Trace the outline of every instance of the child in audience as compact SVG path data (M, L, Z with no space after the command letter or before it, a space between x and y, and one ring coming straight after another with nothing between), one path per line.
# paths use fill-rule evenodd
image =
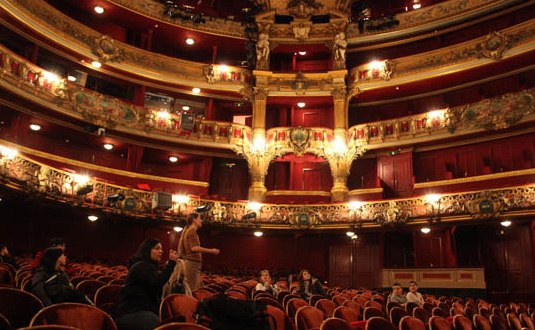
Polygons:
M66 264L67 260L63 250L59 248L49 248L43 253L38 267L31 281L31 291L38 297L39 297L45 306L58 303L69 302L85 303L86 304L90 303L84 295L75 289L70 281L68 276L62 268Z
M395 303L404 304L408 302L407 298L404 294L403 296L403 291L401 285L398 283L393 283L392 288L392 294L388 297L388 301L397 302Z
M162 288L169 279L175 267L178 256L176 251L170 249L169 259L165 268L160 274L158 270L158 265L162 258L163 254L163 247L161 241L154 239L148 239L143 242L134 256L128 261L128 275L117 306L117 314L116 323L119 330L152 330L157 326L159 319L159 309L161 301L162 292Z
M276 285L272 284L272 279L268 270L262 270L260 273L260 277L259 282L256 286L255 289L257 290L261 290L266 291L270 293L275 296L279 293L280 290L278 289Z
M410 281L409 284L409 291L406 296L408 302L412 302L416 303L420 305L424 302L422 295L418 291L418 284L414 281Z
M299 285L295 293L308 302L312 295L318 295L327 296L319 280L312 277L311 273L308 270L304 269L298 274L297 278Z

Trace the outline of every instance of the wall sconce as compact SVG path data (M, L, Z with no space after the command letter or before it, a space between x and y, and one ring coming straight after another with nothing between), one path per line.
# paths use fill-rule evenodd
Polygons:
M262 135L256 135L254 139L251 148L251 153L255 155L262 155L266 153L267 151L267 145L265 139Z
M427 211L429 218L429 223L435 222L439 222L440 220L440 205L442 196L437 194L428 194L430 195L426 195L424 199L427 206Z

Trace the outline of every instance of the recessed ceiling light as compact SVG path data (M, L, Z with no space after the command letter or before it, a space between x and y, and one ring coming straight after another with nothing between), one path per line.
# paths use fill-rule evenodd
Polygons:
M415 10L421 8L421 4L420 3L416 3L414 4L413 5L413 9Z
M512 223L511 221L507 220L506 221L502 221L501 224L502 226L507 227L511 225Z
M186 111L190 110L190 107L186 105L184 106L182 106L182 110Z
M264 234L263 233L262 231L255 231L254 234L254 236L259 237L260 237Z
M41 128L41 126L37 124L32 124L29 126L31 130L35 131L39 131Z
M192 38L188 38L185 40L186 44L191 45L193 45L195 42L196 41Z
M89 218L87 219L93 222L98 220L99 219L98 216L94 215L90 215L86 218Z
M77 80L78 79L74 76L70 75L66 78L70 81L73 82Z
M97 14L101 14L105 12L103 11L105 11L103 7L99 6L95 6L94 9L94 10Z
M176 226L172 229L176 232L180 232L184 229L182 227Z
M170 156L169 159L170 162L175 163L178 161L178 157L174 156Z
M358 235L354 234L356 235L352 235L350 238L353 240L357 239L358 237Z
M302 108L306 106L306 103L304 102L300 102L296 104L298 105L298 107Z
M300 51L298 52L300 56L301 54L303 56L307 54L307 52L305 51Z
M112 150L114 148L113 144L107 143L103 145L104 149L108 150Z
M431 231L430 228L426 227L422 228L421 227L421 232L425 234L427 234Z
M355 233L351 231L347 231L346 234L348 237L351 237L355 235Z
M101 63L97 61L93 61L91 64L92 66L96 68L99 68L103 65Z
M196 87L192 89L192 92L195 94L197 94L201 92L201 89Z

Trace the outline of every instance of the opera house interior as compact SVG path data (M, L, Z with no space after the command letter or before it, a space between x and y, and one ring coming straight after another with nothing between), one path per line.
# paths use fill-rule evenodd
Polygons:
M328 288L389 290L396 281L404 287L417 280L422 294L480 298L492 303L535 302L535 1L529 0L79 0L0 0L0 241L17 257L32 257L54 237L64 238L69 261L122 266L145 238L161 239L165 251L176 247L189 212L199 212L204 222L199 234L202 245L220 249L220 255L204 255L203 274L258 278L258 271L268 268L275 279L287 279L306 268Z

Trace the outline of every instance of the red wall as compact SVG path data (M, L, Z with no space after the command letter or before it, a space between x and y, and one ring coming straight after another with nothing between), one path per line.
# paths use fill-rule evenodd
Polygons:
M312 127L321 127L334 128L334 119L333 108L307 108L305 109L294 109L291 115L291 126Z

